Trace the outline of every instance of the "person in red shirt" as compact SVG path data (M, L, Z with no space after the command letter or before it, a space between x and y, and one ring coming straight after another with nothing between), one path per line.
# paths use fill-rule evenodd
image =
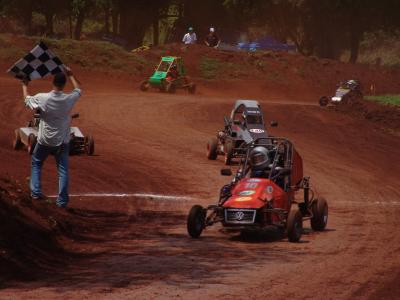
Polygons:
M172 80L177 79L178 75L178 72L177 67L174 63L170 68L170 69L167 75L167 80Z
M212 47L216 48L218 47L220 43L220 39L216 33L215 34L215 29L212 27L211 26L209 34L206 36L205 43L208 47Z

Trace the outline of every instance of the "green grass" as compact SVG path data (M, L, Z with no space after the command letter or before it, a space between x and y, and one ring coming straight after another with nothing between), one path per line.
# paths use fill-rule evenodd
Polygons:
M375 96L366 96L365 99L369 100L383 103L388 104L396 105L400 105L400 95L377 95Z

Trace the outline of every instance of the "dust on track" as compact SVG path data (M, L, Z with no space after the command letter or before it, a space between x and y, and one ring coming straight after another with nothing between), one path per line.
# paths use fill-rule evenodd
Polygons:
M400 198L398 187L400 168L398 161L400 142L396 137L382 132L364 120L332 110L325 110L313 105L315 97L287 98L283 95L252 94L252 98L259 99L267 118L279 121L279 127L271 130L272 134L291 138L304 158L305 174L310 175L314 187L327 198L330 206L330 217L327 232L315 233L307 229L302 243L292 245L277 231L249 237L224 233L216 226L205 231L202 239L192 240L187 237L185 225L187 210L195 201L155 201L144 199L72 198L71 203L77 216L89 218L94 215L104 221L99 226L113 226L109 231L96 230L92 239L68 241L64 246L80 257L71 258L65 267L49 274L41 274L35 281L11 281L0 295L17 299L136 298L154 299L171 298L195 299L217 297L223 299L273 297L278 300L293 297L297 299L314 298L321 299L378 298L386 293L388 284L393 290L392 296L399 292L393 285L398 277L400 237L397 233L400 207L392 204ZM205 205L215 202L219 188L228 179L218 176L222 160L208 161L205 157L205 143L222 125L223 115L228 113L235 99L246 94L243 90L215 93L199 87L200 95L191 96L179 91L177 95L137 92L130 83L119 82L119 88L113 88L111 80L103 79L103 83L89 83L76 109L82 117L74 123L85 132L93 133L96 141L96 157L75 156L71 158L71 193L151 193L179 195L198 199L197 203ZM18 100L20 90L14 81L1 77L0 116L0 156L8 158L1 161L2 172L11 174L22 181L29 173L29 156L23 151L14 152L11 148L12 130L25 123L30 115ZM57 185L54 163L46 163L44 185L46 193L55 194ZM32 88L37 89L47 87L47 82L37 82ZM373 206L378 201L383 204Z

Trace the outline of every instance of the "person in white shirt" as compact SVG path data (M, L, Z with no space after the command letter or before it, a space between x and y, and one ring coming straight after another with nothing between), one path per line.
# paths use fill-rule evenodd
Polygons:
M68 172L69 145L70 139L70 112L82 93L78 83L70 69L66 67L63 73L55 74L53 81L53 90L49 93L40 93L33 96L29 95L28 90L28 80L24 79L22 82L24 100L26 105L33 110L40 110L40 121L38 131L38 141L33 151L31 163L31 178L30 182L31 192L31 196L33 200L39 200L46 199L41 190L41 172L44 162L49 155L53 155L56 161L59 178L59 193L56 203L58 207L66 207L69 199L68 190L69 177ZM63 91L67 81L67 75L75 88L70 94Z
M189 27L188 29L188 33L185 34L182 40L183 43L187 45L190 44L195 44L197 41L196 33L194 31L193 27Z

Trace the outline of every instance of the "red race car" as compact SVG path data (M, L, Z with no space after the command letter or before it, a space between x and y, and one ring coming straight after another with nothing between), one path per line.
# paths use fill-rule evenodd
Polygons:
M257 140L248 146L245 157L241 161L236 174L230 184L225 185L221 190L218 204L209 206L205 208L199 205L194 205L190 210L187 221L187 229L190 236L197 239L205 228L219 222L224 226L232 229L243 230L251 228L263 228L271 226L285 228L290 242L299 242L303 229L303 221L309 219L313 230L320 231L325 229L328 219L328 205L324 198L316 198L314 192L310 189L309 177L304 177L302 159L290 141L285 138L271 137ZM233 172L229 169L222 169L221 175L231 176ZM303 190L303 199L297 199L299 190Z

